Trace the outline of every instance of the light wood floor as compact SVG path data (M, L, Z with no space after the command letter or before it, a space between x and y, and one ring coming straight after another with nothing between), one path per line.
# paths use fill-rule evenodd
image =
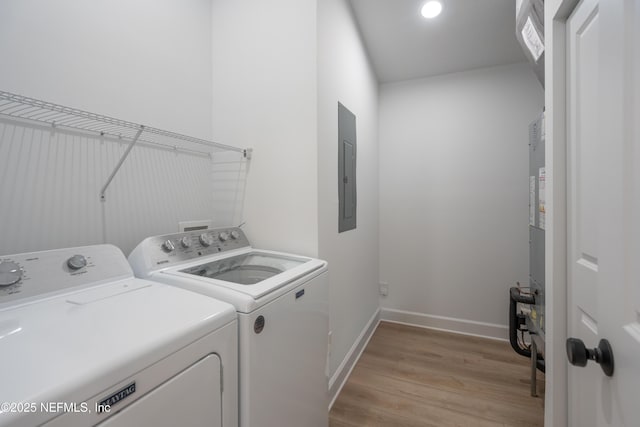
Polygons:
M460 335L385 322L381 322L337 399L330 413L330 427L360 426L543 426L544 375L538 372L538 398L530 397L530 366L527 358L517 355L506 342Z

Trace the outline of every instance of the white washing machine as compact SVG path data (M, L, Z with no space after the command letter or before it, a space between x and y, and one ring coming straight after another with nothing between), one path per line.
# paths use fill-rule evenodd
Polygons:
M239 330L240 426L245 427L326 427L328 423L328 384L326 370L328 343L328 298L327 263L321 260L271 251L253 249L240 228L226 228L197 232L190 232L152 237L141 242L131 254L129 260L137 276L163 282L229 302L235 306L238 313Z
M238 425L237 367L237 315L232 305L170 286L135 278L125 257L119 249L110 245L93 246L14 255L0 256L0 408L0 426L28 426L66 427L98 425L108 427L141 426L191 427L210 426L234 427Z

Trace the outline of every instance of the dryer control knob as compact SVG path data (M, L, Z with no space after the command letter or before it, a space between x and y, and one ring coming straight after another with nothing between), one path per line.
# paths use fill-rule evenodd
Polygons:
M166 240L162 245L162 249L166 252L172 252L175 248L175 246L171 240Z
M12 261L0 261L0 286L9 286L18 283L21 279L23 275L22 268L16 263Z
M78 270L87 266L87 262L86 258L82 255L73 255L72 257L67 260L67 266L72 270Z
M185 236L181 238L180 242L182 247L186 249L186 248L190 248L192 244L191 237L189 236Z
M209 247L212 243L213 245L213 239L211 235L207 233L204 233L199 236L199 240L201 244L205 247Z
M232 230L230 234L231 238L234 240L238 239L240 237L240 233L236 230Z
M219 240L222 242L227 241L229 238L229 233L225 232L221 232L219 235Z

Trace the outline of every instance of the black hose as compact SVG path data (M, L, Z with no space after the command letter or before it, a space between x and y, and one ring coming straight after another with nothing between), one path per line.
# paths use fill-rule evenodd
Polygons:
M510 290L509 324L509 336L511 347L519 354L525 357L531 357L531 353L529 349L522 348L518 343L517 336L521 322L517 312L517 305L519 302L527 304L535 304L535 299L531 296L526 296L522 295L517 287L511 287Z
M530 349L521 347L518 341L517 336L520 326L523 322L517 312L517 304L519 303L533 305L535 304L535 297L532 295L523 295L518 287L511 287L510 290L509 323L509 338L511 346L516 353L530 359L531 353ZM537 367L541 372L545 372L545 366L544 359L540 356L538 356L537 363Z

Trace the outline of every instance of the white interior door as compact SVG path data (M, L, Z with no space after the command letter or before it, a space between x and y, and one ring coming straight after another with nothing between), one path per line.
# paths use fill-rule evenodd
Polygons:
M602 180L603 186L601 208L601 282L598 289L599 310L607 315L602 321L601 338L607 338L611 343L615 360L615 372L612 378L601 377L598 383L598 426L640 426L640 400L637 389L640 384L640 138L640 0L601 1L601 68L600 77L601 133L600 156L603 167Z
M569 366L569 423L573 426L640 426L636 387L640 382L640 209L640 110L639 57L640 0L599 1L582 0L567 21L568 155L568 336L581 339L588 348L596 347L600 339L608 339L613 349L614 371L611 377L605 375L596 363L590 361L586 367Z
M598 342L599 324L597 293L599 271L598 212L598 184L600 164L597 153L599 144L598 129L598 98L599 44L599 19L598 0L586 0L579 4L567 21L568 82L568 124L568 172L567 189L568 239L567 250L568 302L568 336L581 339L586 345L591 346ZM593 363L583 368L569 368L568 374L569 388L569 425L585 427L591 425L596 416L596 391L594 385L602 374L600 368Z

